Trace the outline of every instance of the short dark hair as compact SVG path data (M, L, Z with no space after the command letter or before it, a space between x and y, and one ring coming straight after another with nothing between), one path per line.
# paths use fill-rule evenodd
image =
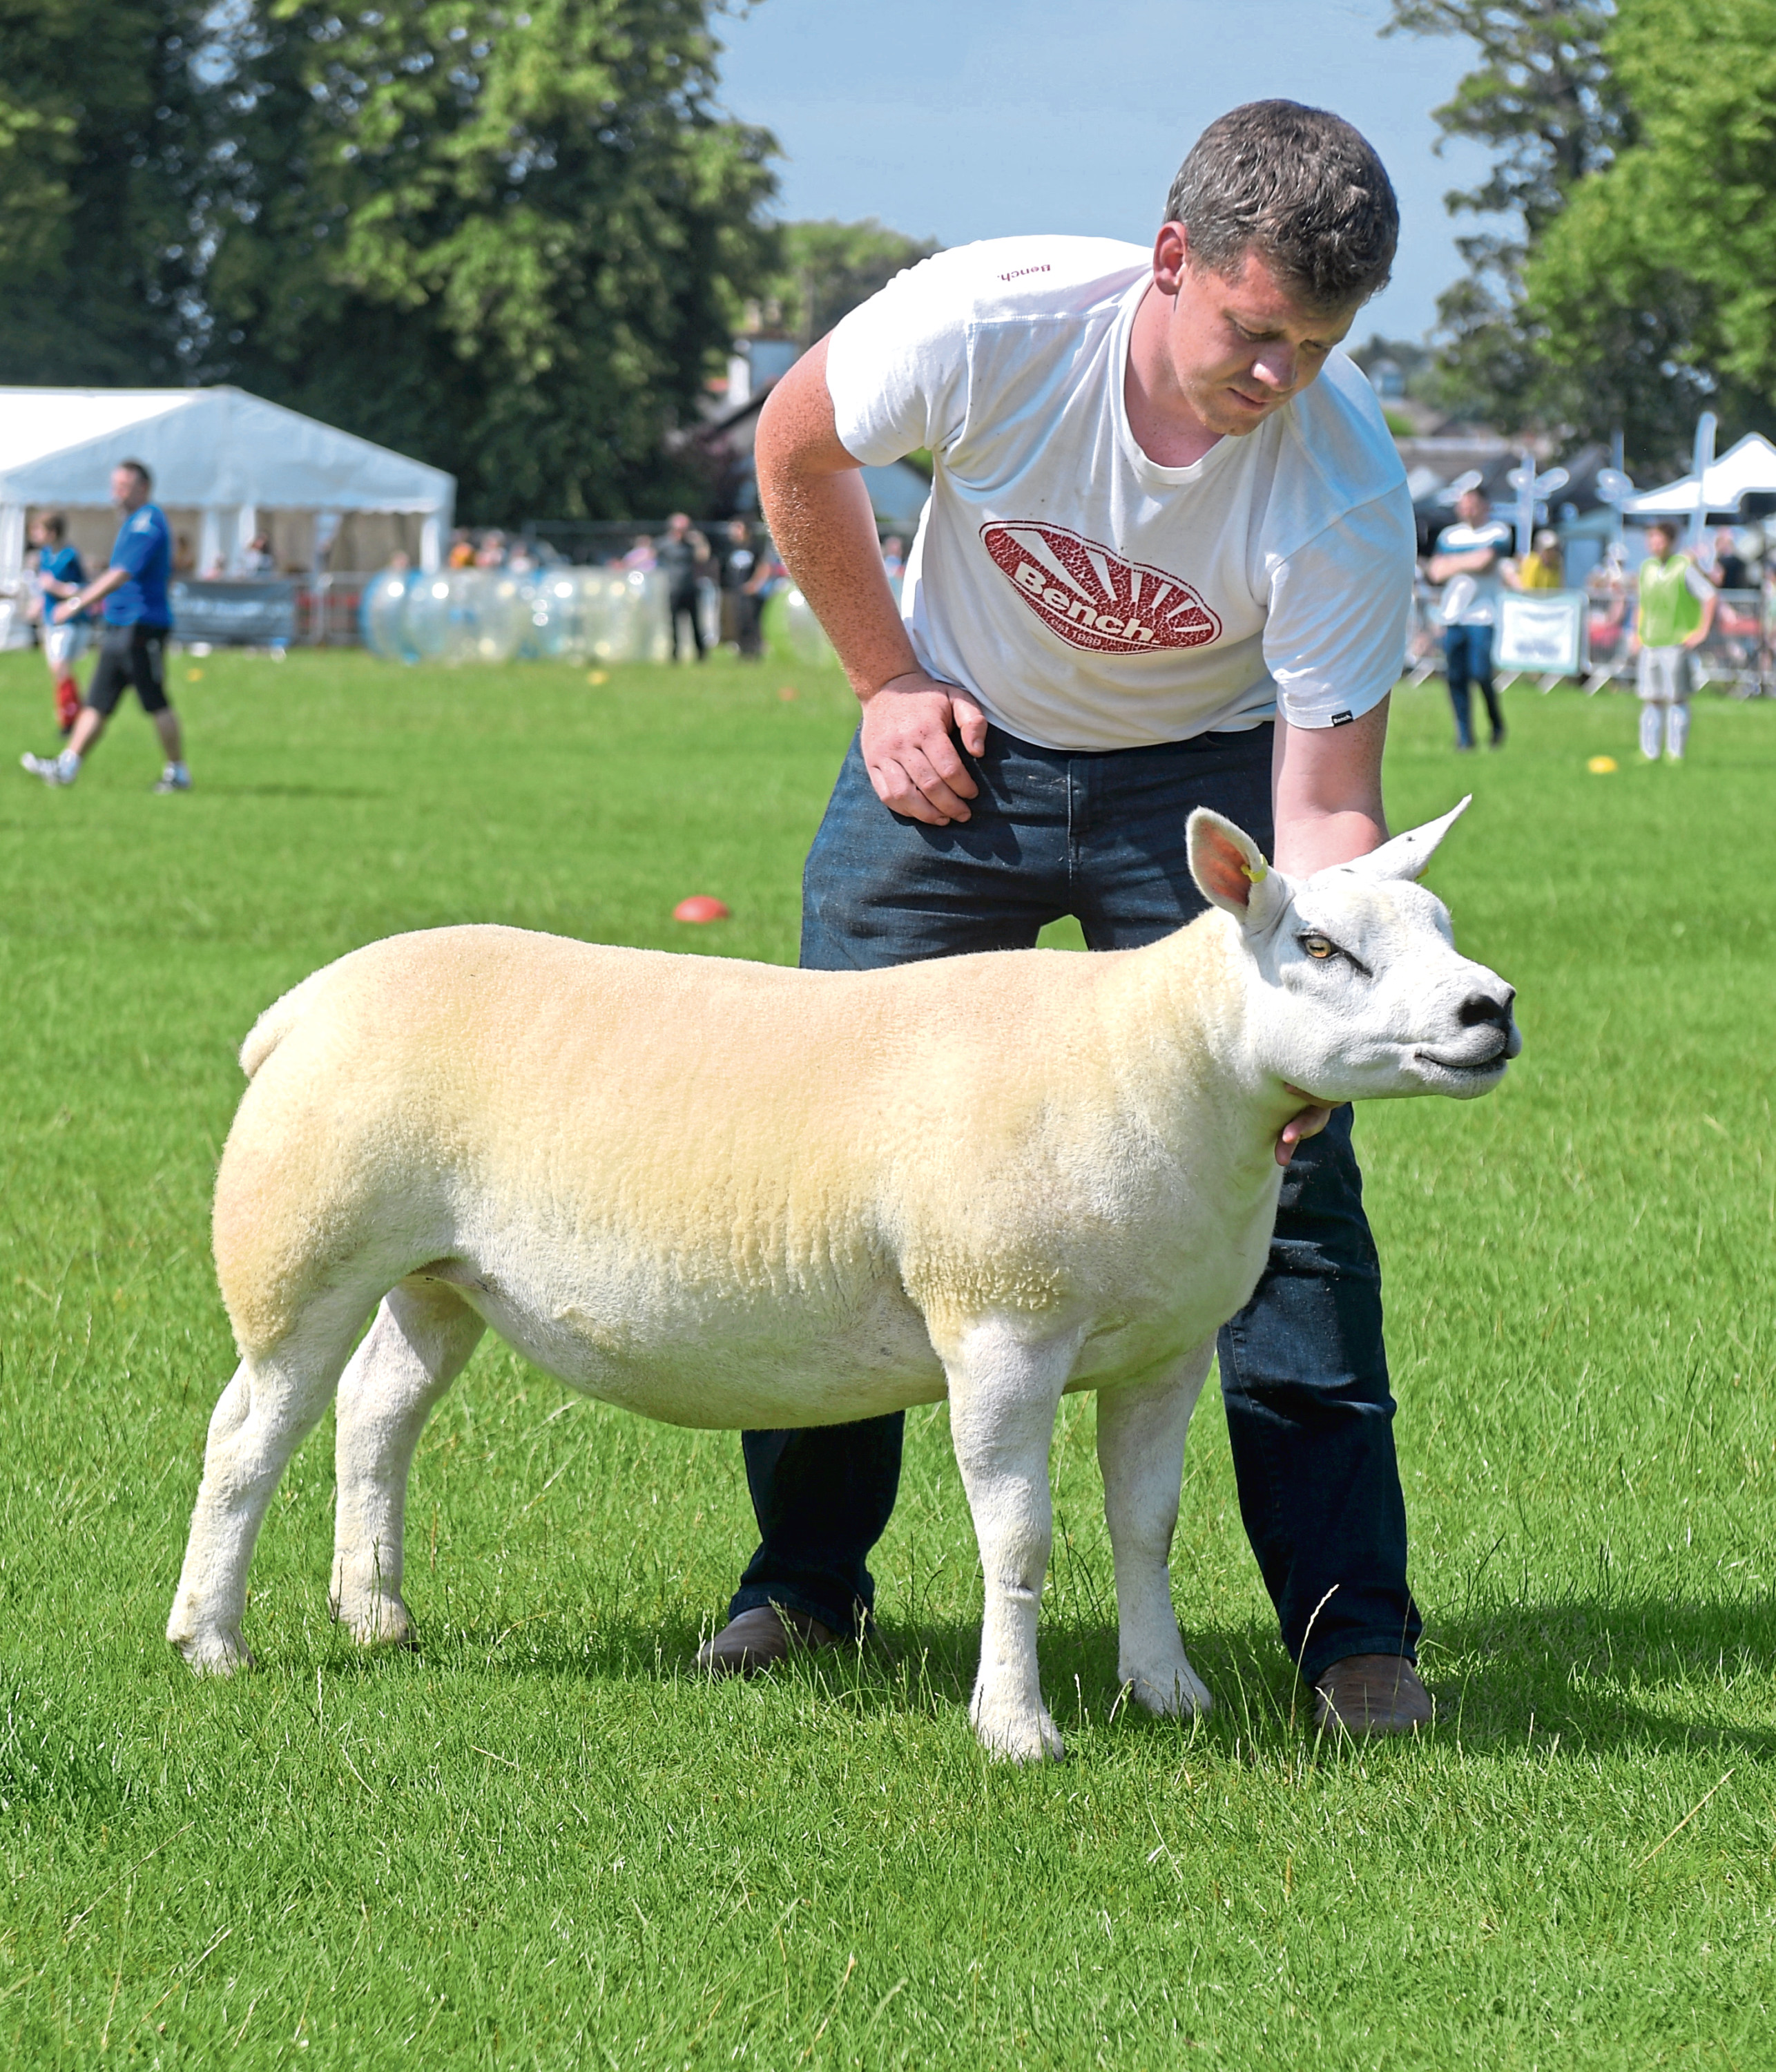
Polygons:
M1283 99L1244 104L1216 119L1199 137L1182 165L1167 198L1167 220L1185 226L1191 258L1224 277L1237 271L1248 249L1256 249L1294 290L1319 308L1338 309L1367 299L1387 284L1398 240L1398 205L1392 184L1376 152L1351 125L1329 112Z
M38 514L37 522L48 532L59 541L66 539L66 521L62 513L53 512L47 512Z
M140 480L144 489L151 489L153 483L152 473L146 464L135 458L124 458L115 464L119 468L133 471Z

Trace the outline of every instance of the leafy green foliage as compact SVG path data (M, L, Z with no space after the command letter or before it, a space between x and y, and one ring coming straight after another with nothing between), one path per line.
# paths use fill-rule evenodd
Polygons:
M240 89L252 98L240 178L224 216L208 291L218 331L211 360L228 379L458 471L462 508L479 520L614 515L672 492L660 471L667 434L693 416L705 375L726 346L738 300L760 276L771 249L757 212L772 190L768 134L722 118L713 105L717 53L705 0L529 0L523 10L480 0L407 0L346 18L307 0L278 0L236 49Z
M0 2062L22 2066L588 2067L1301 2067L1301 2072L1622 2072L1768 2064L1776 1965L1776 1285L1770 1276L1773 914L1745 881L1767 846L1776 709L1704 698L1683 769L1638 765L1632 699L1509 690L1510 749L1454 769L1439 689L1396 694L1387 781L1399 824L1479 796L1433 869L1466 948L1515 981L1527 1048L1488 1101L1375 1104L1358 1126L1385 1280L1398 1433L1439 1729L1425 1745L1342 1754L1314 1742L1245 1543L1215 1392L1196 1413L1172 1564L1187 1640L1219 1709L1194 1729L1133 1716L1116 1691L1113 1601L1089 1396L1065 1399L1054 1447L1057 1552L1043 1606L1045 1681L1071 1759L1034 1774L985 1763L964 1718L980 1608L976 1554L940 1404L912 1416L899 1507L874 1562L891 1656L712 1688L687 1667L753 1543L738 1445L574 1398L490 1340L428 1423L413 1471L407 1579L421 1649L361 1655L327 1618L333 1447L324 1418L279 1486L253 1567L247 1628L264 1667L232 1684L193 1680L162 1639L213 1402L234 1361L208 1259L208 1195L240 1081L233 1048L265 1003L319 962L395 929L475 919L786 961L795 955L800 868L856 713L830 674L751 670L398 669L357 655L298 653L282 665L229 654L175 669L199 789L154 799L150 730L129 706L72 791L0 786ZM49 696L36 656L0 656L9 751L43 742ZM680 928L671 906L693 890L726 898L732 923Z
M689 421L746 296L760 286L775 248L760 212L773 191L771 137L718 111L711 0L413 0L343 15L315 0L253 0L214 9L191 0L18 0L0 16L0 379L33 382L231 380L456 472L464 512L479 520L616 514L693 490L669 457L672 428Z
M1544 330L1548 354L1565 362L1577 382L1597 380L1624 367L1647 390L1663 376L1667 393L1692 418L1697 401L1707 397L1734 430L1769 410L1776 397L1776 222L1769 199L1776 188L1776 0L1625 0L1607 48L1620 87L1636 110L1636 140L1610 165L1581 182L1563 218L1550 225L1527 274L1531 305Z
M1440 399L1457 413L1492 420L1509 428L1563 414L1571 398L1553 394L1537 328L1524 306L1521 271L1528 252L1581 179L1609 160L1631 131L1632 118L1602 47L1614 9L1606 0L1396 0L1384 35L1461 35L1478 45L1480 64L1462 80L1451 101L1432 112L1442 135L1484 142L1497 154L1492 174L1477 187L1445 195L1451 212L1501 214L1513 220L1507 232L1483 232L1457 240L1469 271L1438 300Z
M193 210L210 159L206 97L193 64L209 41L208 10L197 0L10 0L0 11L0 380L10 383L176 384L191 364L191 301L199 271Z
M779 323L809 346L900 272L941 249L935 240L915 239L886 228L873 218L853 224L828 220L791 222L781 227L778 267L763 290L762 306L765 321Z
M1511 228L1457 240L1470 270L1439 299L1439 397L1446 407L1514 428L1538 426L1571 437L1604 438L1620 428L1636 465L1675 468L1686 460L1698 409L1715 408L1730 435L1754 420L1776 389L1770 368L1772 276L1768 208L1776 86L1770 55L1771 1L1660 0L1396 0L1388 32L1466 35L1478 43L1481 62L1435 117L1444 134L1487 143L1498 155L1486 181L1445 197L1452 212L1503 212Z

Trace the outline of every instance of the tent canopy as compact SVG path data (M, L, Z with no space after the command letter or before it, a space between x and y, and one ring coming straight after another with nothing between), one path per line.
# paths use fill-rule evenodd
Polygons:
M425 517L428 561L450 520L455 486L452 475L231 386L204 388L142 390L0 388L0 575L17 572L23 549L23 516L25 506L102 506L109 502L109 473L121 458L138 458L152 471L156 501L172 506L245 515L259 509L411 513Z
M1704 513L1737 514L1746 495L1776 495L1776 445L1758 433L1748 434L1706 470L1701 483ZM1655 516L1688 517L1697 510L1698 482L1692 475L1626 500L1622 508L1626 516L1646 518Z

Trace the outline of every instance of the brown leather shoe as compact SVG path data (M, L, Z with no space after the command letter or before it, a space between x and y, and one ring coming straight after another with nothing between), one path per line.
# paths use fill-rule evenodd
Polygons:
M1412 1663L1398 1655L1363 1655L1342 1659L1322 1672L1314 1686L1316 1725L1322 1729L1340 1730L1358 1740L1408 1733L1430 1726L1434 1714L1432 1701Z
M796 1651L813 1651L837 1646L840 1636L811 1615L768 1605L741 1614L699 1650L695 1663L698 1670L714 1676L754 1675L766 1671Z

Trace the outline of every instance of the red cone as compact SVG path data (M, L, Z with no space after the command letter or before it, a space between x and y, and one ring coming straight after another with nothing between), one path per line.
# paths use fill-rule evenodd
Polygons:
M709 895L693 895L681 901L673 910L673 919L682 923L704 923L731 918L730 911L722 901Z

